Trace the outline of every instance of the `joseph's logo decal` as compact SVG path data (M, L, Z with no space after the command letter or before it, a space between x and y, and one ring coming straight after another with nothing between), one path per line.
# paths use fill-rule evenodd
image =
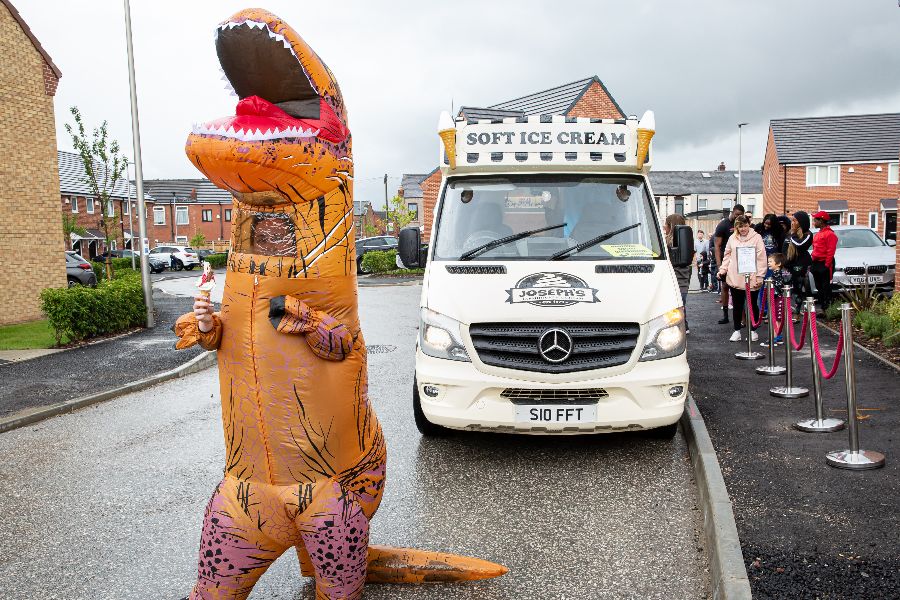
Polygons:
M585 281L573 275L565 273L545 272L528 275L518 281L515 287L507 290L509 296L506 301L510 303L527 303L538 306L552 306L556 307L573 305L577 303L594 303L599 301L596 295L598 290L589 287Z

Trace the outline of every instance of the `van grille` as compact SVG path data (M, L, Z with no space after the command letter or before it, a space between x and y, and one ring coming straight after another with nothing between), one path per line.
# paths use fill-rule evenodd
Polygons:
M640 326L635 323L482 323L471 325L469 331L471 339L481 361L488 365L526 371L550 373L565 373L613 367L627 363L635 349L640 332ZM538 343L542 334L553 328L561 329L571 337L573 346L571 355L564 361L555 364L541 357Z
M536 404L585 405L598 403L600 399L609 396L603 388L579 389L538 389L506 388L499 396L509 399L511 403L522 405Z

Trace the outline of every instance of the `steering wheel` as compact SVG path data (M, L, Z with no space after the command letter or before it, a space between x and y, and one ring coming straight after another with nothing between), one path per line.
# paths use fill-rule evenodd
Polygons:
M495 231L487 230L477 230L470 234L465 240L463 244L462 251L465 252L501 238L502 236Z

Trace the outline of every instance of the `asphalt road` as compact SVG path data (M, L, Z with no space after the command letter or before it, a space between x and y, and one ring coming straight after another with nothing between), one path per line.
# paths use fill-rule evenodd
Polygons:
M700 534L700 515L686 447L680 435L672 443L625 434L556 438L464 434L441 440L422 440L414 426L410 403L419 285L360 288L363 325L369 347L370 393L383 424L389 447L387 492L373 523L372 543L444 550L503 562L511 571L503 578L470 584L414 586L368 586L366 599L518 599L709 598L708 560ZM0 598L85 599L182 598L193 583L203 508L223 469L223 447L216 369L210 370L0 436L0 482L4 491L0 533ZM251 598L313 599L313 582L300 577L295 557L288 552L263 576Z

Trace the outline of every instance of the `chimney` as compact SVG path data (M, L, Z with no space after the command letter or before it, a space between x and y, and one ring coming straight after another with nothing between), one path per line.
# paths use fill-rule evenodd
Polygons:
M717 168L718 171L724 171L726 170L726 166L724 162L720 162L720 164Z

